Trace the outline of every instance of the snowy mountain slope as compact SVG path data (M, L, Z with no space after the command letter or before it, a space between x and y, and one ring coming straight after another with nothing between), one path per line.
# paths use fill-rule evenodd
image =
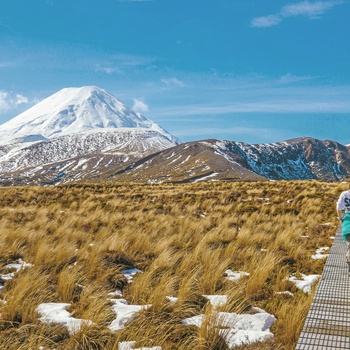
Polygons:
M185 143L159 152L145 161L141 160L113 175L114 179L122 181L128 180L146 182L189 182L227 180L240 181L264 180L325 179L341 180L350 176L350 148L333 141L322 141L310 138L300 138L272 144L259 144L251 145L240 142L209 140Z
M73 134L96 129L115 128L144 128L153 130L165 135L175 144L180 142L175 137L168 133L157 124L132 110L106 91L97 87L89 86L78 88L65 88L50 96L36 105L4 124L0 126L0 144L4 145L15 142L28 142L66 135Z
M127 181L157 183L166 182L172 182L176 183L185 182L214 181L222 180L229 181L262 181L268 179L248 169L237 162L229 154L225 154L215 145L222 141L210 140L205 141L191 142L186 143L164 150L132 164L115 174L112 174L107 177L103 177L104 180L114 179L118 181Z
M350 148L333 141L323 141L310 138L299 138L271 144L259 144L251 145L240 142L213 140L206 140L184 143L173 147L161 148L153 147L154 153L137 153L150 148L149 144L143 148L139 143L134 144L130 139L123 143L124 147L111 149L108 144L100 147L106 153L93 152L89 149L86 154L77 152L77 157L49 163L43 166L29 166L18 171L3 172L0 183L5 184L40 184L67 183L73 181L127 181L149 183L174 182L172 183L207 181L250 181L306 179L335 180L342 180L350 176ZM30 147L46 147L46 142L51 143L47 146L51 153L62 153L62 148L69 148L69 144L74 143L68 135L57 139L35 144ZM134 150L138 144L138 151L131 153L129 146ZM13 159L7 164L8 168L17 160ZM83 139L81 149L86 150ZM37 154L32 149L30 154ZM34 164L40 164L39 160Z
M72 134L54 138L39 142L24 144L22 148L15 147L8 152L0 156L0 173L11 172L25 169L31 167L69 160L73 158L92 155L97 153L106 154L115 154L124 155L126 160L130 156L139 158L153 152L173 146L173 143L163 135L154 130L138 128L124 128L122 129L94 130L77 134Z
M323 141L311 138L298 138L281 142L270 144L250 145L243 143L228 143L228 150L241 156L243 164L253 171L270 179L334 179L338 180L346 178L350 175L350 148L333 141Z
M102 173L109 171L116 171L122 168L123 164L139 159L122 154L107 154L97 153L92 155L81 156L48 164L40 165L34 167L30 167L12 172L5 172L0 175L0 184L5 185L42 185L63 184L72 182L89 181L98 181Z

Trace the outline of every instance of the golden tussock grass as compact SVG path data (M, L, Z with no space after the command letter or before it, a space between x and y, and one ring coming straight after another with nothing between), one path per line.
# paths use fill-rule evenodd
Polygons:
M2 230L0 237L0 275L8 272L3 266L20 258L34 266L19 271L0 291L0 299L7 302L0 304L0 349L36 349L42 346L46 349L118 349L118 342L127 340L136 341L136 346L160 346L164 349L227 349L223 337L215 323L215 312L204 295L227 295L228 303L217 310L236 313L249 312L252 306L257 306L276 316L277 320L272 328L275 338L267 342L242 346L237 349L277 349L290 350L294 348L313 296L299 291L285 278L293 273L313 274L322 272L324 262L310 259L318 247L331 245L336 228L335 202L346 184L329 184L313 181L281 181L249 183L204 183L177 185L95 184L76 184L53 187L20 187L2 188L0 196L0 223ZM77 334L69 334L64 326L40 323L36 308L42 302L66 302L73 317L90 320L94 323L84 326ZM124 297L130 304L151 305L148 309L142 311L120 331L112 332L107 327L114 318L110 293L121 290ZM200 314L207 315L201 328L181 324L182 319ZM225 279L225 273L228 269L247 272L251 274L237 283ZM141 269L129 284L122 271L131 268ZM291 290L295 297L274 293ZM169 297L178 297L176 304L169 301Z

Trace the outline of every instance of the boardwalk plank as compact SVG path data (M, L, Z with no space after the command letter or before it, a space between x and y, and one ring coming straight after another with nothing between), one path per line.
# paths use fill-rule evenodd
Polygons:
M312 303L304 324L298 343L295 350L333 350L350 349L350 278L348 275L348 267L345 261L345 256L346 246L341 237L341 228L339 227L336 235L326 263Z

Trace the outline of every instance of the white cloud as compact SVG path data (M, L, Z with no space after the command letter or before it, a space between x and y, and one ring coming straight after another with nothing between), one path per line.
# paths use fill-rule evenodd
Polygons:
M274 26L279 24L282 20L282 19L280 16L276 15L271 15L267 16L254 18L251 22L251 26L255 28L261 28Z
M312 2L307 0L301 2L287 5L282 8L277 14L275 14L259 17L254 18L251 22L251 27L256 28L262 28L271 27L280 24L284 19L294 17L300 16L304 16L308 17L312 19L320 18L325 12L333 8L334 6L339 5L345 2L342 0L316 1Z
M99 60L99 62L95 63L95 71L100 72L110 75L115 74L121 75L125 74L130 69L134 69L143 68L153 63L155 58L123 54L114 54ZM86 61L87 65L91 64L91 61Z
M202 116L209 115L253 113L278 113L282 114L289 113L317 113L321 114L328 113L350 113L350 102L344 101L323 101L319 100L311 101L305 101L301 98L295 98L291 97L290 99L286 98L284 100L272 101L251 102L215 105L202 103L202 104L193 105L189 104L184 106L169 106L161 108L153 109L153 114L164 117L189 116L194 116L198 115Z
M16 94L15 98L15 102L16 106L23 104L25 104L29 103L29 102L28 98L20 94Z
M286 74L281 76L277 81L277 83L282 84L287 84L300 82L315 79L315 77L309 76L296 76L289 73Z
M25 104L29 103L29 102L28 98L20 94L16 94L10 91L11 92L1 90L0 93L0 111L8 111L12 109L14 109L23 104Z
M169 87L173 86L178 87L185 87L185 84L180 80L176 78L172 78L168 79L163 79L160 81Z
M132 109L136 111L137 112L141 113L145 113L149 111L149 107L144 101L137 99L133 99L134 103Z
M343 1L321 1L311 2L306 0L302 2L294 4L287 5L283 7L280 13L282 17L288 18L286 17L307 16L313 18L317 18L328 10L337 5L343 3Z
M117 74L119 75L125 73L122 70L116 67L106 66L97 65L95 70L98 72L102 72L108 75Z

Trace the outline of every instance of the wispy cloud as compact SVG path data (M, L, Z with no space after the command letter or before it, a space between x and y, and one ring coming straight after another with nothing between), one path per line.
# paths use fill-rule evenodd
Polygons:
M129 70L141 69L148 66L153 64L156 61L155 58L141 56L122 54L115 54L108 57L98 58L97 57L98 63L95 64L95 72L102 72L108 75L116 74L119 75L127 74ZM87 62L87 64L91 64L91 62Z
M162 78L153 81L149 80L121 91L112 91L115 95L126 100L131 96L142 96L141 101L149 101L151 106L149 114L151 118L157 118L157 121L166 123L171 121L175 122L178 118L193 119L205 116L255 114L321 114L330 113L337 114L350 113L350 102L348 97L350 93L350 85L332 85L321 77L309 75L296 75L288 72L278 77L270 77L258 75L253 75L237 77L207 75L203 74L182 75L178 73L175 80ZM176 88L177 80L185 85L180 88ZM131 107L136 101L131 99Z
M278 13L265 16L259 17L254 18L251 22L251 27L256 28L263 28L275 26L281 23L285 19L293 17L301 16L305 16L311 19L316 19L321 18L323 14L337 5L343 4L346 1L340 0L318 1L312 2L307 0L301 2L287 5L281 8L281 9Z
M179 116L212 115L230 114L241 113L278 113L282 114L287 113L338 113L350 113L350 103L345 102L321 101L317 101L303 102L296 99L292 100L278 101L274 102L270 101L257 102L237 103L221 105L201 104L181 106L169 106L152 110L153 112L163 117Z
M95 72L100 72L104 73L108 75L116 74L121 75L119 74L124 74L123 70L122 70L117 67L107 66L103 66L99 64L96 64Z
M141 113L145 113L149 111L149 107L143 100L137 99L133 99L134 103L132 109L136 111L137 112Z
M281 9L281 16L286 18L291 17L302 16L306 16L312 18L319 18L323 14L330 9L335 6L343 3L345 1L337 0L331 1L320 1L312 2L306 1L294 4L287 5Z
M289 84L302 82L311 80L316 79L316 77L310 76L298 76L288 73L286 74L281 76L277 81L278 84Z
M28 104L29 102L28 98L20 94L18 94L14 93L14 92L1 90L0 93L0 111L8 111L12 109L16 109L19 106L24 104Z
M199 116L206 116L244 114L252 113L257 114L324 114L328 113L339 114L343 114L350 113L350 102L348 98L350 91L350 85L333 86L326 84L319 85L319 78L310 76L295 76L289 73L277 79L272 79L263 81L251 82L240 81L236 80L211 82L211 86L203 87L203 81L198 85L191 87L189 91L194 89L198 90L197 99L196 104L186 99L187 90L181 94L181 103L169 103L165 106L152 106L152 115L158 116L162 119L167 120L181 116L188 118ZM217 99L217 92L220 91L220 99ZM312 84L308 83L313 80Z
M277 15L270 15L261 17L254 18L251 22L251 27L257 28L261 28L274 26L279 24L282 20L281 16Z
M161 79L161 82L165 84L166 86L171 87L185 87L185 83L180 80L176 78L171 78L167 79Z
M42 70L55 70L77 72L92 72L102 73L106 75L124 75L140 71L144 72L150 67L157 65L157 58L153 57L121 53L118 52L105 54L97 50L93 47L77 45L73 47L63 45L37 44L33 44L33 49L25 43L19 46L14 51L11 47L0 44L0 69L11 68L26 69L26 71ZM45 62L44 68L42 62Z

